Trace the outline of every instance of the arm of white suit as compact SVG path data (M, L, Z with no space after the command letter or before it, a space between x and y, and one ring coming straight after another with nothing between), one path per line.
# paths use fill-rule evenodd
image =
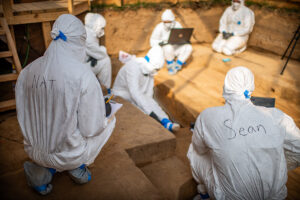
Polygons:
M83 83L81 95L79 102L78 115L78 124L80 132L84 137L92 137L101 134L104 129L107 125L107 119L105 116L106 111L105 110L104 100L101 88L94 74L92 73L87 73L83 76L86 76Z
M249 12L246 16L244 20L241 22L243 26L241 27L244 27L236 31L234 31L234 36L242 36L249 35L251 33L255 22L254 23L254 18L253 13Z
M128 70L126 74L126 78L130 95L137 106L143 110L146 114L150 114L152 111L150 104L151 106L151 100L154 100L145 94L140 91L139 84L138 79L139 81L139 76L141 76L140 72L131 70L132 71Z
M146 93L147 96L151 98L153 98L154 90L154 80L153 78L148 87L148 89Z
M193 149L200 155L205 154L208 150L208 149L204 141L203 125L202 124L201 115L197 118L193 132L192 141Z
M98 44L94 43L86 43L86 53L87 55L92 57L97 60L100 60L106 57L107 55L107 51L105 47L103 46L99 46Z
M293 163L293 168L299 167L300 165L300 131L298 127L296 125L291 117L285 114L283 114L283 118L281 122L281 126L284 128L285 132L285 136L284 145L285 153L287 157L287 161L289 161Z
M159 45L160 42L162 42L161 34L161 30L162 26L159 25L161 24L158 24L153 31L151 36L150 39L150 46L152 47L158 45Z
M226 9L223 14L221 18L220 17L219 26L219 32L221 33L225 31L226 33L227 31L227 22L228 12L229 14L228 9Z

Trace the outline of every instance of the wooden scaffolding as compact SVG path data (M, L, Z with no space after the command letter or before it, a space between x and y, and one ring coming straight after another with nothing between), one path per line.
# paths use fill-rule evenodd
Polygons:
M17 77L21 70L20 62L17 54L16 47L14 39L14 32L13 25L36 23L41 23L45 47L47 48L52 40L50 35L51 27L51 22L56 20L60 15L69 13L74 15L78 15L85 12L90 10L90 0L52 0L36 2L28 3L17 3L15 4L13 0L0 0L0 14L1 24L0 33L5 34L8 41L5 41L9 47L9 51L0 52L0 57L12 57L12 64L16 69L16 73L10 74L0 75L0 82L13 81L17 79ZM11 98L11 100L0 102L0 112L16 108L15 107L15 100Z

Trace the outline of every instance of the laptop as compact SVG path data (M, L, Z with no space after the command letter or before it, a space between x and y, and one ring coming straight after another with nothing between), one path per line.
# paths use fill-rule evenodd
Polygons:
M275 107L275 98L258 97L256 97L252 96L250 100L251 100L254 105L258 106L271 107Z
M172 28L171 31L168 42L168 44L183 44L190 43L190 39L193 32L194 28Z

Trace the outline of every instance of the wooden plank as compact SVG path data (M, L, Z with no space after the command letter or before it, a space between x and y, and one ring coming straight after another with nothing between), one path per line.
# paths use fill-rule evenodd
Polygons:
M46 50L50 44L52 40L50 33L51 29L51 25L50 22L42 22L42 28L44 40L44 43Z
M12 52L10 51L2 51L4 52L0 52L0 58L3 58L12 57Z
M9 74L4 74L0 75L0 82L14 81L17 80L18 76L19 75L15 73L11 73Z
M45 1L47 2L42 2L24 3L14 4L13 8L17 14L19 12L36 11L41 11L51 9L58 9L62 8L67 9L67 6L62 6L62 4L58 3L55 1Z
M13 17L13 11L12 7L11 2L6 0L2 0L3 11L4 17L9 18Z
M31 14L26 15L14 16L14 17L7 20L8 24L11 25L25 24L36 23L44 22L49 21L55 21L59 16L63 14L67 14L68 13L67 9L66 11L55 12L51 13L47 13Z
M5 18L1 18L1 20L0 18L1 24L6 33L7 40L8 44L7 42L9 48L11 52L13 57L14 63L16 67L17 72L20 73L22 69L21 66L20 62L16 48L16 46L12 37L6 21Z
M9 100L0 102L0 112L2 112L15 109L16 107L16 103L15 99L13 99Z
M79 4L75 6L74 11L73 15L74 13L74 15L78 15L82 13L90 10L90 8L88 4L88 2L84 2L84 3Z

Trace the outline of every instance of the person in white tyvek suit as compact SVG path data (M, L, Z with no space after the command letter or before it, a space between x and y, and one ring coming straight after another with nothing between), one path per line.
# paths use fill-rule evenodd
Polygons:
M253 27L255 23L255 19L253 11L248 8L244 5L244 0L232 0L232 5L226 9L222 16L220 20L219 31L220 32L217 37L213 42L212 47L216 52L223 53L228 56L231 55L242 52L246 49L249 36L252 31Z
M252 72L248 69L244 67L237 67L230 70L226 75L223 90L223 96L226 101L225 106L208 108L199 115L196 121L191 143L187 155L190 161L193 176L197 183L199 184L197 188L203 199L209 199L209 195L212 199L245 199L249 200L272 199L285 199L287 195L286 180L287 182L287 165L284 153L284 150L288 152L291 159L295 162L294 168L300 165L300 133L299 129L295 124L292 118L276 108L269 108L253 105L250 100L250 96L254 89L254 78Z
M167 44L171 31L172 28L182 28L182 26L179 22L175 21L175 17L171 10L167 8L163 13L161 17L162 22L157 25L153 31L150 39L150 43L151 47L158 45L162 46L163 50L163 53L167 63L168 72L172 75L177 73L177 71L181 70L182 66L190 56L192 52L192 47L190 44L186 44L178 45ZM175 57L177 57L177 61L175 61Z
M156 47L151 48L145 57L138 57L132 56L127 54L125 59L121 54L120 57L121 62L122 61L126 63L119 71L114 83L113 90L112 90L114 95L119 96L130 102L136 106L146 114L149 115L158 121L166 128L171 131L177 131L179 128L179 124L171 122L168 116L162 109L159 105L153 98L154 76L161 67L163 67L164 61L162 50L159 46L154 46Z
M77 183L82 184L88 182L91 178L91 174L86 166L94 162L95 159L111 135L115 125L116 117L106 118L106 113L104 100L100 85L94 74L84 62L85 56L85 44L86 32L84 26L80 20L74 16L69 14L63 14L54 23L51 33L53 40L43 56L37 59L23 69L18 78L15 91L16 95L16 101L17 115L20 127L24 137L24 149L33 162L25 162L24 167L28 184L41 194L45 195L51 191L52 187L50 183L55 172L68 171L72 179Z
M99 38L105 34L104 29L106 25L106 21L102 15L95 13L87 13L85 17L85 26L87 35L86 44L87 61L91 67L92 70L97 77L100 82L100 84L106 88L110 95L111 79L112 73L111 64L111 60L107 53L105 46L99 44Z

